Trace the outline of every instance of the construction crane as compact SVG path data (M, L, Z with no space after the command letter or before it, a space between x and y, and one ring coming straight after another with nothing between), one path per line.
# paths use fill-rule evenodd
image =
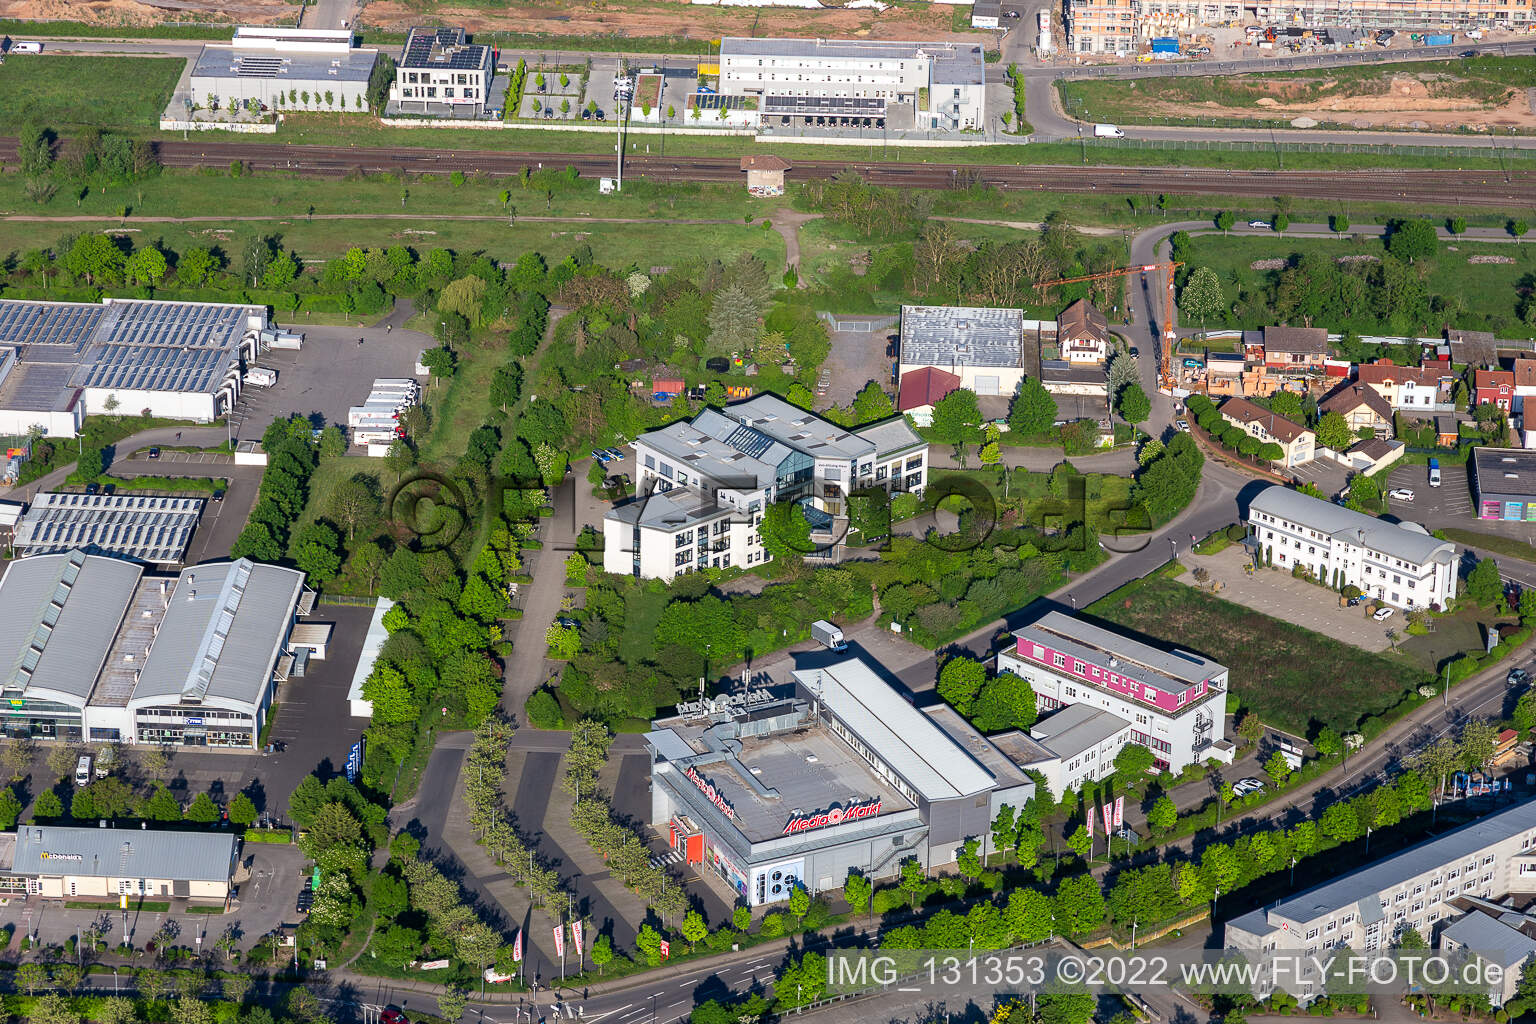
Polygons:
M1117 268L1111 271L1045 282L1036 286L1042 290L1059 285L1097 281L1139 274L1167 271L1164 310L1161 326L1162 337L1159 345L1160 387L1171 388L1173 383L1172 356L1176 341L1176 333L1172 328L1174 299L1174 278L1176 270L1185 264L1176 261Z

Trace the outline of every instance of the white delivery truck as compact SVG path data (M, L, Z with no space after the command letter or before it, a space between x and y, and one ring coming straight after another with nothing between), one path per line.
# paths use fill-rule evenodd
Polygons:
M274 385L277 380L277 372L273 369L262 367L253 367L248 369L244 377L245 383L257 386L265 387Z
M1094 125L1094 135L1098 138L1125 138L1125 132L1115 125L1100 123Z
M16 41L10 46L9 53L40 54L43 50L43 43L34 41Z
M811 625L812 638L829 649L838 652L845 650L847 645L845 641L843 633L839 627L827 620L818 620Z

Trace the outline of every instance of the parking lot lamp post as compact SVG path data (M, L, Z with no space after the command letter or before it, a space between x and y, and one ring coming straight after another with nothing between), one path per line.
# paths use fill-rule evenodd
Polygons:
M114 996L118 995L119 991L118 972L118 968L114 966L112 970L114 979Z

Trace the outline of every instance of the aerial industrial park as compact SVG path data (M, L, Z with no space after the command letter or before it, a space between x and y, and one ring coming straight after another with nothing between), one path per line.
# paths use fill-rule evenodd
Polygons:
M39 1024L653 1024L775 1021L1250 1024L1291 1016L1507 1024L1536 1010L1536 424L1536 244L1536 14L1529 0L1344 2L612 0L469 7L376 0L15 2L0 12L0 993L9 1017Z

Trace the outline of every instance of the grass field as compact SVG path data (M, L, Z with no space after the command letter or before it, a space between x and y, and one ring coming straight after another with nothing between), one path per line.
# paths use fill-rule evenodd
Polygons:
M1520 323L1515 311L1527 278L1536 271L1536 246L1464 241L1441 246L1439 254L1429 263L1423 280L1430 294L1461 299L1470 317L1501 318L1500 337L1530 337L1531 326ZM1239 287L1252 291L1260 288L1270 271L1251 269L1253 261L1312 253L1335 259L1352 256L1380 256L1384 250L1380 239L1289 238L1278 236L1224 236L1213 234L1195 236L1188 264L1193 267L1207 266L1215 270L1223 285L1225 304L1230 305L1238 296ZM1246 317L1227 317L1226 326L1257 328L1268 322L1262 309L1251 308ZM1512 259L1512 263L1468 264L1469 256L1488 255ZM1478 327L1462 319L1458 321L1463 327Z
M186 62L162 58L45 56L14 56L0 66L0 129L10 133L28 122L42 123L59 131L88 126L129 129L155 128Z
M1448 528L1436 532L1452 542L1466 546L1478 547L1495 554L1536 563L1536 546L1514 538L1473 530Z
M1179 646L1215 659L1229 668L1232 693L1268 723L1291 732L1307 734L1315 721L1343 732L1353 730L1361 719L1388 709L1430 674L1406 658L1374 654L1212 596L1156 574L1118 589L1086 609L1092 615L1143 634L1161 644Z
M1408 62L1288 72L1196 77L1061 81L1057 87L1065 110L1084 120L1136 124L1185 123L1191 116L1164 114L1155 109L1160 105L1183 108L1195 116L1212 104L1224 111L1252 111L1254 117L1265 117L1266 105L1260 99L1277 99L1292 107L1343 97L1379 97L1387 94L1394 77L1416 77L1423 81L1430 97L1467 99L1490 107L1504 102L1514 89L1536 85L1536 57L1486 57L1463 60ZM1316 119L1325 122L1328 115L1321 112ZM1352 116L1346 112L1336 115L1343 120Z
M365 474L380 482L380 490L386 492L390 482L382 460L356 455L350 455L335 459L329 459L320 461L309 480L310 498L291 532L296 532L317 519L325 517L329 509L333 493L341 483L359 474ZM360 529L358 540L365 539Z

